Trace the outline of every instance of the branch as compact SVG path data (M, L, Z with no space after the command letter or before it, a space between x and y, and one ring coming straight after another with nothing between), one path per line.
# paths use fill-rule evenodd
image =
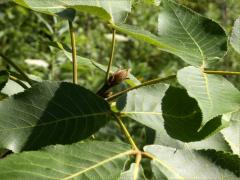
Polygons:
M135 143L126 127L123 123L120 117L118 116L114 113L112 113L113 116L117 121L122 130L129 142L132 146L134 150L139 151L139 150Z
M68 23L69 21L69 28L71 39L72 55L73 71L73 83L76 84L77 84L78 78L77 69L78 71L77 67L78 69L77 64L77 60L76 55L77 57L76 53L77 55L76 50L76 43L75 34L73 29L73 25L72 21L69 20Z
M139 171L140 164L142 157L142 152L140 151L136 154L136 158L135 163L136 164L134 170L133 180L137 180L138 179Z
M145 82L137 86L131 87L122 91L119 92L113 95L108 98L107 97L107 101L109 101L113 100L126 93L132 90L140 88L146 86L159 83L164 81L176 78L176 75L172 75L164 78L159 78L148 81Z
M22 68L20 68L10 59L1 53L0 52L0 57L8 64L12 66L15 70L21 74L25 81L27 81L31 86L33 83L29 77L20 69Z
M211 74L225 75L240 75L240 72L236 72L226 71L216 71L208 70L204 70L204 73Z
M22 81L15 77L10 75L9 78L10 79L18 84L25 89L29 89L28 88Z
M112 40L111 53L109 61L107 70L106 75L105 82L107 83L108 80L110 75L111 68L113 61L115 49L115 45L116 39L115 40L116 30L114 29L112 29Z

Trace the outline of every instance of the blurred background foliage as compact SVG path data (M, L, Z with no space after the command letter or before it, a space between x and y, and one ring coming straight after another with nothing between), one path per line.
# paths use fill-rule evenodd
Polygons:
M48 42L57 41L70 46L70 38L68 30L68 23L58 18L36 13L12 3L0 3L0 52L8 57L21 67L29 74L33 74L45 80L58 80L71 81L72 78L71 63L62 52L55 48L49 47ZM177 70L187 65L176 56L161 51L157 48L146 43L138 41L122 35L118 35L114 65L119 68L132 68L132 74L142 81L158 77L164 77L169 75L176 74ZM101 21L97 18L90 15L81 13L77 15L74 22L77 39L77 48L80 55L106 65L109 58L111 43L111 30L108 25ZM234 21L240 14L240 0L177 0L178 2L187 6L201 14L213 19L221 24L229 35ZM137 25L153 32L157 32L157 14L159 7L152 5L153 0L134 0L132 12L125 21L130 24ZM79 65L79 84L85 87L96 91L103 81L105 75L102 71L95 69L90 69ZM212 67L212 69L224 70L239 71L240 67L240 56L230 47L228 52L222 61ZM130 121L128 125L135 138L143 144L148 143L148 139L142 127ZM110 136L108 134L119 134L119 139L123 139L120 132L114 128L115 124L110 122L108 130L102 130L100 138L116 139ZM240 78L235 76L226 77L236 85L234 86L240 87ZM11 69L9 66L0 60L0 69ZM148 129L147 133L152 133Z

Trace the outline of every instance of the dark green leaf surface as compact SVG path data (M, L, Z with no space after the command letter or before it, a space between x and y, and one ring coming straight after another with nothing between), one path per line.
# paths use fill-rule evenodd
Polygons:
M13 0L18 4L24 6L33 10L36 11L52 15L58 15L65 18L72 19L73 17L73 9L77 11L90 13L91 15L95 15L105 20L110 21L116 22L124 20L126 14L124 13L132 11L131 10L131 1L129 0L76 0L78 1L72 0L50 0L52 1L46 0Z
M234 23L233 30L232 28L232 33L230 38L230 42L233 48L239 53L240 53L240 16Z
M211 120L199 131L200 127L201 127L202 117L201 111L196 101L192 98L188 96L186 90L172 87L170 87L167 91L162 101L162 109L164 121L164 126L169 135L174 138L185 142L198 141L203 139L217 131L218 131L222 128L227 125L227 122L221 120L221 117L217 117Z
M3 148L9 149L15 152L18 152L22 150L36 149L47 145L60 143L63 144L75 142L88 137L94 133L108 121L110 109L108 103L91 92L79 86L70 83L44 82L35 85L34 87L22 93L13 96L6 100L0 102L0 147Z
M192 66L189 66L178 71L177 78L180 84L186 88L189 95L194 98L197 102L202 111L203 117L202 125L206 124L209 120L217 116L227 113L237 111L240 107L240 94L239 90L234 87L229 81L223 77L219 75L215 75L203 73L200 68L196 68Z
M4 88L7 82L9 77L9 73L6 71L0 71L0 91Z
M211 157L208 157L200 152L192 150L193 151L185 150L177 150L173 148L162 146L154 145L144 147L145 151L150 153L155 156L152 162L152 168L155 175L156 179L158 179L164 175L168 179L185 179L189 180L196 179L228 179L235 180L239 179L234 173L222 168L213 162ZM233 161L238 161L236 156ZM238 166L232 165L236 168Z
M115 25L114 26L117 30L126 34L134 38L141 40L159 47L161 50L169 52L175 54L188 63L195 66L202 66L204 67L216 61L223 57L227 50L227 37L225 31L215 22L202 16L183 6L176 3L171 0L162 0L163 8L159 13L158 22L158 34L156 35L144 30L141 30L141 28L123 24Z
M41 180L54 179L58 180L60 179L65 180L70 179L99 180L114 180L119 178L125 162L131 152L130 148L127 144L104 142L92 142L82 143L78 143L70 145L62 145L50 146L44 149L39 151L25 152L18 154L11 155L5 159L0 161L0 175L1 179L21 179L28 180L43 179Z

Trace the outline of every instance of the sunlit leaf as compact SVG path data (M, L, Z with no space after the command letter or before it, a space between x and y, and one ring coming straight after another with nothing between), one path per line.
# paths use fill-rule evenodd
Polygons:
M202 125L206 124L209 120L217 116L227 113L237 111L240 107L240 94L239 90L235 88L232 84L223 77L219 75L215 75L203 73L201 69L190 66L178 71L177 78L180 84L187 89L188 94L196 100L203 114L203 118Z
M74 10L82 12L87 12L92 15L95 15L105 20L110 21L116 22L124 20L125 16L126 16L126 12L130 12L131 8L131 1L129 0L80 0L76 1L72 0L50 0L52 1L46 0L14 0L16 3L36 11L52 15L58 15L65 18L72 19L73 19L74 15Z
M160 48L161 50L169 52L178 56L186 62L192 65L197 66L206 66L222 58L225 54L227 50L227 37L225 32L222 27L212 20L206 18L179 4L178 4L171 0L162 0L163 7L160 11L158 18L158 33L150 33L149 31L141 30L141 28L129 25L122 24L114 25L117 30L126 34L132 37L146 42L154 45Z
M159 175L163 176L167 179L192 179L196 178L201 179L239 179L234 173L222 168L215 163L212 159L213 155L207 155L200 151L190 150L192 151L186 150L179 150L172 148L163 146L155 145L147 146L143 149L156 157L152 161L152 166L153 172L156 178L159 179ZM233 160L236 164L239 162L239 158L235 155ZM229 160L229 155L220 157ZM225 161L222 158L221 161ZM234 167L237 168L237 166Z
M80 179L89 180L96 179L100 180L111 179L118 179L123 168L124 164L127 159L129 154L131 154L131 150L127 144L94 141L92 142L82 143L78 143L70 145L62 145L50 146L46 148L39 151L25 152L18 154L11 155L4 159L0 161L0 175L2 179L65 179L63 180L72 179Z
M233 48L239 53L240 53L240 16L234 23L233 30L232 28L232 33L230 38L230 42Z

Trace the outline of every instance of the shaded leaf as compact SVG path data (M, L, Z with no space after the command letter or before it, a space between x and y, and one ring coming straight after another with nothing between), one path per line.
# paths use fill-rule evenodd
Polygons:
M60 143L65 144L75 142L88 137L94 133L108 121L110 109L108 103L91 92L79 86L70 83L44 82L38 84L22 93L16 95L0 102L0 147L12 150L12 151L17 152L24 150L37 149L43 146Z
M227 122L221 120L221 117L217 117L211 120L199 131L200 127L201 127L202 117L201 111L196 101L192 98L188 96L186 90L178 88L170 87L167 91L162 101L162 109L164 121L164 126L168 134L173 138L178 139L185 142L197 141L201 140L218 131L227 125Z
M233 173L216 165L209 157L205 156L200 152L193 150L192 151L186 150L177 150L173 148L163 146L155 145L150 145L152 146L147 146L143 149L156 157L152 160L152 168L155 175L159 179L158 174L162 176L164 175L166 179L196 179L194 178L203 179L238 179L238 177Z
M73 10L90 13L91 15L95 15L105 20L110 21L116 22L124 20L125 16L126 16L125 12L130 12L131 8L131 1L129 0L87 0L89 1L84 0L80 0L76 1L72 0L40 0L42 1L36 0L13 0L18 4L39 12L44 13L52 15L58 15L65 18L72 20L74 15L74 11Z
M227 50L227 37L225 32L220 25L215 22L200 15L196 13L184 6L178 4L171 0L162 0L163 8L160 12L158 18L158 34L153 34L140 28L129 25L122 24L114 25L117 30L128 35L132 37L146 42L156 46L160 48L161 50L169 52L178 56L186 62L192 65L197 66L206 66L222 58L225 54Z
M240 107L240 92L228 81L220 75L215 75L203 73L201 69L190 66L179 70L177 74L177 78L180 84L186 88L188 93L191 97L195 98L198 104L202 111L203 117L202 125L206 124L209 120L217 116L227 113L237 111Z
M1 178L6 179L77 179L84 179L88 180L97 179L101 180L110 179L118 179L125 162L131 152L130 147L126 144L119 143L101 142L95 141L97 142L78 143L70 145L62 145L50 146L46 148L39 151L25 152L18 154L11 155L4 159L0 161L0 174Z
M239 53L240 53L240 17L238 17L234 23L233 30L232 28L232 33L230 38L230 42L233 48Z
M6 71L0 71L0 91L4 88L7 82L9 77L9 73Z

